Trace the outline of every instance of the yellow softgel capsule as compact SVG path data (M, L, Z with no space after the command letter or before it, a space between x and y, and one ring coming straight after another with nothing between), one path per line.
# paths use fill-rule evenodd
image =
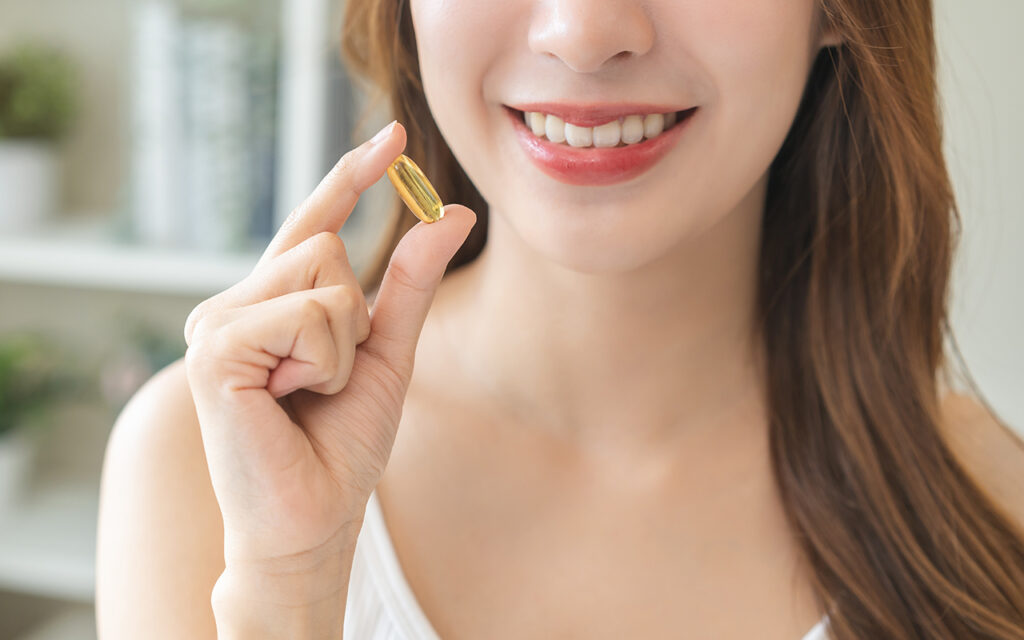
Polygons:
M408 156L402 154L387 168L387 175L401 198L418 218L427 223L432 223L441 219L444 214L443 205L436 191L419 168Z

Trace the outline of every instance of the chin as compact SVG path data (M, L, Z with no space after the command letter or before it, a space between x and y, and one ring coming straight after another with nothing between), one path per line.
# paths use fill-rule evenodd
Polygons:
M540 258L545 259L573 272L597 275L626 274L658 260L678 246L681 238L675 238L663 221L659 225L652 221L639 222L624 218L622 209L612 212L600 209L567 211L563 208L557 218L540 219L543 209L511 212L510 218L500 222L502 226L511 226L518 239Z

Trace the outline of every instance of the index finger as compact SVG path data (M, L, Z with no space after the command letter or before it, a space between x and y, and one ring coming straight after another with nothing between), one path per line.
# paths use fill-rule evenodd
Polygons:
M325 231L337 233L347 220L360 195L384 175L388 167L406 147L406 131L400 123L393 121L371 139L346 153L334 166L309 196L286 219L259 260L260 264L280 255L318 233Z

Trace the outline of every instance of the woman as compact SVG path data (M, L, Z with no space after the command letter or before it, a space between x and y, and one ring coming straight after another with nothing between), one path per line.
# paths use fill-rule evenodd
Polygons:
M383 88L399 121L346 155L281 229L248 279L196 307L185 327L188 355L146 384L120 416L106 456L99 536L98 622L102 638L338 638L531 638L1024 638L1024 451L1019 440L968 397L950 394L943 344L955 208L941 150L930 3L925 0L572 1L440 2L433 0L348 0L345 47L351 65ZM403 213L377 267L356 276L336 235L357 199L403 150L425 167L448 206L444 219L428 226Z

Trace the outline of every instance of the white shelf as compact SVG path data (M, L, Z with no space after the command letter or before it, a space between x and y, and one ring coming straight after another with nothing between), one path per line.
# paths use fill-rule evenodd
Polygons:
M48 237L38 235L0 238L0 281L192 296L208 296L226 289L246 277L259 259L259 253L229 254L158 248L118 243L108 239L58 236Z
M94 598L96 530L98 514L98 485L69 481L52 480L35 488L21 503L0 515L0 586L18 592L90 604Z

